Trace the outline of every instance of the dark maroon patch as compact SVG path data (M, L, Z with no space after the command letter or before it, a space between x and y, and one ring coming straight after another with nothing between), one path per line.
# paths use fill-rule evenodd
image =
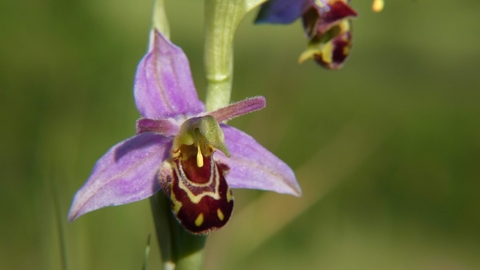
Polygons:
M204 158L204 163L203 167L198 167L197 164L196 156L193 156L182 162L183 171L185 172L186 178L193 182L197 184L204 184L208 182L212 173L211 170L213 169L211 165L212 163L210 158Z
M212 156L204 158L204 166L200 168L197 167L195 157L191 157L185 161L175 160L176 168L171 186L172 200L172 209L178 221L183 225L185 229L194 234L207 234L222 227L228 222L233 210L233 197L224 176L225 172L225 167L217 165ZM219 194L219 198L216 199L209 195L203 196L198 203L194 203L192 196L199 196L207 193ZM175 214L175 203L175 199L181 206ZM190 194L180 187L181 182L190 192ZM200 215L203 215L201 223L197 223ZM212 179L211 183L207 183ZM231 198L229 202L228 198Z
M344 64L350 52L352 45L351 39L351 35L350 31L347 31L335 37L332 41L332 59L331 63L325 62L320 55L315 55L315 60L321 65L329 69L335 70L341 68Z

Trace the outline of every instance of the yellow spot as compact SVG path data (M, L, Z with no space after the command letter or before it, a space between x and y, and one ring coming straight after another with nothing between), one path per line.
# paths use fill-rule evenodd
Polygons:
M330 42L326 44L322 50L321 58L325 63L330 64L333 62L333 52L334 48L332 42Z
M220 220L223 221L224 217L224 215L222 211L218 208L217 210L217 214Z
M203 213L200 213L196 219L195 221L195 225L198 227L201 226L204 220L204 218Z
M198 144L197 147L197 165L199 168L203 167L204 164L203 157L200 147L200 144Z
M182 206L182 203L176 199L175 195L172 191L171 196L171 200L173 203L172 209L175 214L179 214L178 213L180 210Z
M314 55L318 53L319 52L315 49L307 49L301 54L298 60L299 65L300 64L304 62L309 59L314 58Z
M227 196L226 199L227 197L227 202L229 202L233 200L233 196L231 191L230 188L228 188L226 196Z
M383 10L384 6L384 0L374 0L372 6L372 10L375 12L379 12Z

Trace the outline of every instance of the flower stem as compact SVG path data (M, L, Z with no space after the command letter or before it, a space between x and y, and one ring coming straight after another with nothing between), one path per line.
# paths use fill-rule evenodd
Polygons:
M183 228L174 217L170 208L170 201L162 192L158 192L150 198L152 212L154 219L158 242L160 247L164 270L197 270L202 269L204 248L206 240L206 236L192 235Z
M235 32L240 22L249 11L265 1L266 0L205 0L205 34L204 59L207 83L206 94L206 103L207 111L213 111L229 104L231 95L233 71L233 40Z

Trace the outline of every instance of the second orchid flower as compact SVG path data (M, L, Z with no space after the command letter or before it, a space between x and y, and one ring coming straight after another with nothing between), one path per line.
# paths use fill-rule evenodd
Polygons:
M349 0L271 0L263 4L257 17L256 23L288 24L301 17L305 33L309 39L307 49L300 55L299 62L303 62L307 59L312 58L318 63L328 69L338 69L342 67L350 53L352 46L351 19L357 16L356 11L351 8L349 4Z

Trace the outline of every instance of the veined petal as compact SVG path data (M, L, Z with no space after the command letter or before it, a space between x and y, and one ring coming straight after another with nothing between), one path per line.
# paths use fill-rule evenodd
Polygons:
M69 220L71 221L86 213L103 207L124 204L144 199L151 196L160 189L158 178L158 171L161 164L168 158L171 145L171 139L154 133L144 133L121 142L113 147L101 158L97 162L90 177L81 189L76 194L69 213Z
M301 189L291 168L285 163L258 143L252 137L233 127L221 124L224 132L226 144L230 151L232 157L228 158L222 153L216 150L214 157L220 163L225 164L229 167L229 171L226 176L226 181L231 188L242 188L268 190L297 196L301 196Z
M312 0L271 0L263 3L255 21L257 24L261 23L284 24L289 24L293 22L303 14L312 4Z
M172 43L158 31L155 29L152 35L153 41L147 55L143 58L138 67L135 79L134 93L136 105L140 113L143 117L157 119L169 117L181 114L196 114L205 111L204 105L198 98L193 81L188 60L182 49L176 46Z

